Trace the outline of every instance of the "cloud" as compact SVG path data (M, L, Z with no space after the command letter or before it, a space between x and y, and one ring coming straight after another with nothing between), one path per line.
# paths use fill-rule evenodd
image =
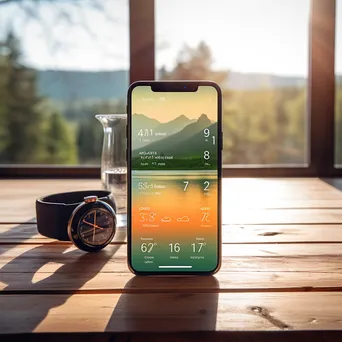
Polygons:
M160 220L163 222L171 222L171 218L169 217L164 217Z
M189 222L190 220L188 216L182 216L184 217L179 217L177 218L177 222Z

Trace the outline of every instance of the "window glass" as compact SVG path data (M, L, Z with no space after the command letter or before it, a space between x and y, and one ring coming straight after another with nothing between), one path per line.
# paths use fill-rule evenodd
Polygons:
M335 133L336 131L335 140L335 167L342 168L342 0L337 0L336 16L335 53L335 117Z
M272 164L280 166L303 166L308 163L307 124L306 108L307 84L310 0L216 0L212 1L204 0L156 0L156 74L158 79L210 79L219 83L223 91L223 114L224 144L223 163L227 165L240 165L244 166Z
M25 1L6 0L0 3L0 164L99 164L102 142L102 126L95 118L96 113L123 113L128 83L129 54L128 21L128 0L42 1L29 0Z

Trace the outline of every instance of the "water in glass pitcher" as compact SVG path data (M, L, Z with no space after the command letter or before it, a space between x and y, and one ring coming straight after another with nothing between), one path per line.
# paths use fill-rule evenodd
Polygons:
M127 199L127 194L126 190L127 182L127 167L122 167L120 168L116 168L112 170L104 170L101 176L103 188L107 190L112 192L113 196L114 196L117 207L117 213L126 213L127 211L126 205Z

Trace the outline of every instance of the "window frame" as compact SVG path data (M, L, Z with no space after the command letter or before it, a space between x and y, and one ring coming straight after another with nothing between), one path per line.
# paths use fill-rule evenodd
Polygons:
M336 0L311 0L311 7L309 23L309 57L307 109L306 113L307 121L307 137L308 165L298 166L292 166L262 165L258 166L240 165L223 165L223 177L333 177L342 176L342 170L334 167L335 137L335 41L336 9ZM130 60L130 67L129 74L131 83L138 80L155 80L155 0L129 0ZM100 167L93 166L17 165L0 165L0 178L100 178Z

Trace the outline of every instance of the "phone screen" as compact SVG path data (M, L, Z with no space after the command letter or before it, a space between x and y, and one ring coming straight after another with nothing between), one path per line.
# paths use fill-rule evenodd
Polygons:
M133 88L131 96L131 122L130 175L131 179L130 200L130 221L131 233L130 260L131 266L136 272L161 273L191 273L212 272L219 266L219 241L220 221L219 217L220 147L219 134L220 130L219 111L219 97L217 89L210 85L199 85L197 91L187 92L153 92L150 86L140 85Z

